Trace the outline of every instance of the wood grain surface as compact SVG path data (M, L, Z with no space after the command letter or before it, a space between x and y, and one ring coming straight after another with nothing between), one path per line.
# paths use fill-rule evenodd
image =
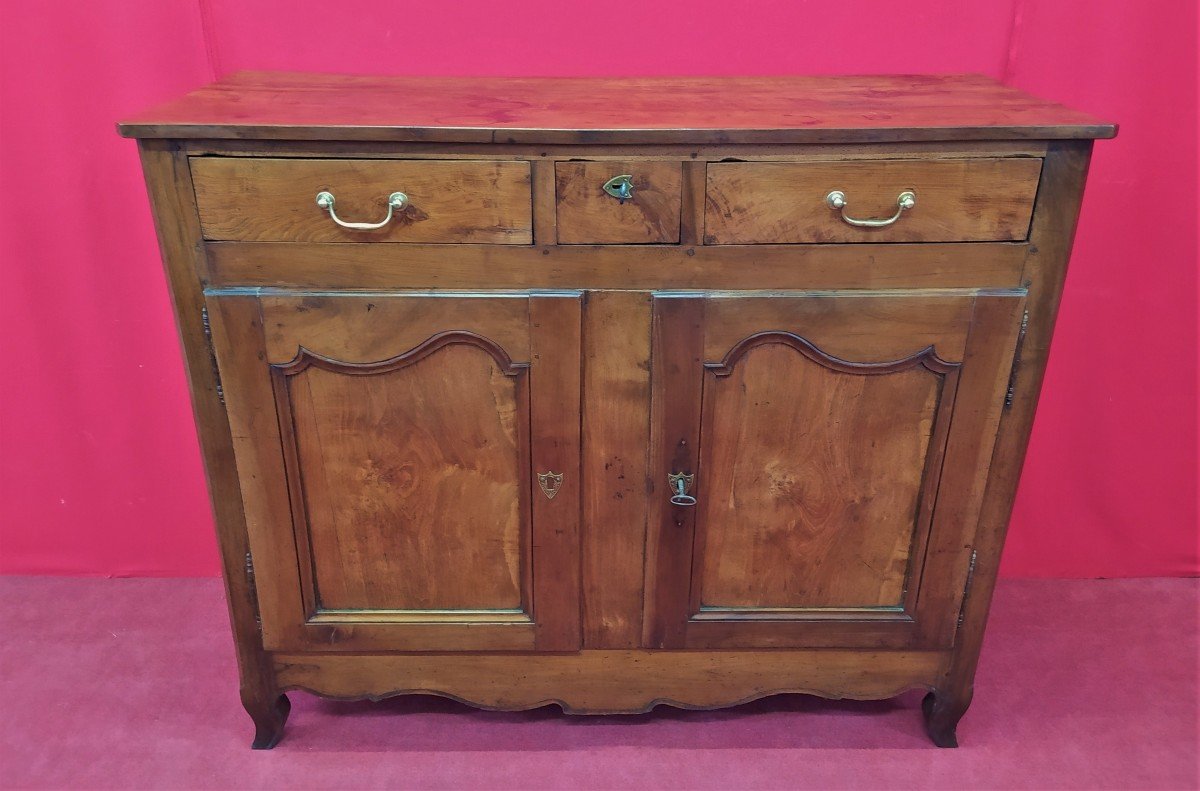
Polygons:
M532 242L531 188L529 163L512 161L449 161L260 159L197 157L191 162L201 222L206 239L256 241L462 243L526 244ZM340 227L314 199L321 190L335 195L335 210L342 221L376 223L387 217L388 195L398 191L407 194L408 202L385 227L375 230L353 230Z
M668 652L607 650L564 655L398 655L354 656L278 654L272 659L282 687L304 689L338 699L377 699L408 692L434 693L486 709L521 710L556 702L571 714L641 713L661 704L685 708L715 708L729 706L781 692L802 692L832 698L870 699L892 696L912 687L925 687L943 662L943 653L906 651Z
M705 221L705 244L903 242L1003 241L1024 239L1027 235L1042 162L1034 158L934 159L915 161L888 160L827 163L709 163ZM866 228L850 225L825 200L834 189L845 193L845 215L860 219L890 218L896 213L898 195L911 190L916 196L916 207L903 212L896 222L885 227Z
M973 537L974 559L962 608L962 622L955 639L955 650L929 698L925 721L931 737L941 746L957 746L955 728L972 701L974 680L997 576L1005 537L1045 371L1055 321L1064 287L1066 272L1092 154L1092 142L1052 143L1044 161L1042 180L1032 224L1030 249L1023 274L1029 284L1028 327L1021 345L1020 364L1010 381L1011 405L1002 413L976 532Z
M694 474L695 508L667 506L661 488L652 503L647 542L645 644L670 648L942 647L948 644L965 576L964 544L979 501L978 479L986 479L987 463L979 454L989 448L1004 395L1003 376L1013 355L1023 292L852 292L761 295L661 295L654 299L652 447L660 448L650 471L655 484L673 470Z
M522 610L522 569L528 562L528 516L522 513L522 465L529 465L528 449L520 446L518 424L527 409L519 369L502 370L487 350L463 343L446 346L406 367L369 375L354 375L313 365L284 380L296 444L298 477L304 484L298 504L306 510L318 610Z
M214 282L230 286L371 289L421 288L442 289L592 288L597 289L896 289L1010 287L1019 285L1026 255L1026 244L1013 243L777 245L699 246L666 245L560 246L406 245L402 257L387 245L375 245L217 242L206 245Z
M680 242L682 162L646 162L606 161L602 162L556 162L557 204L557 236L559 244L659 244ZM630 175L632 184L632 197L622 202L606 193L602 187L610 179L619 175Z
M791 143L1090 138L1114 136L1116 127L1079 112L1031 96L981 76L837 76L567 78L392 77L243 72L122 122L118 129L127 136L142 137L455 142L610 143Z
M643 593L643 560L646 532L647 490L650 420L650 295L640 291L596 291L588 293L584 319L584 393L582 421L584 454L582 461L584 503L583 540L583 632L585 648L635 648L640 646Z
M697 566L693 583L693 613L705 608L740 608L752 611L833 607L902 607L916 525L917 507L940 390L941 376L918 365L882 373L835 371L780 342L754 347L723 376L705 377L702 462L705 492L698 507Z
M259 748L271 747L281 739L288 709L276 683L274 670L265 652L260 622L260 606L252 572L254 568L228 416L225 407L221 382L213 354L209 317L202 288L207 266L187 157L169 141L148 140L139 142L139 150L179 336L213 514L238 671L240 699L255 726L254 745Z
M210 291L214 336L225 384L252 544L258 554L257 578L265 638L275 649L372 650L566 650L579 648L578 439L580 295L248 294ZM533 468L567 473L563 489L553 502L534 500Z

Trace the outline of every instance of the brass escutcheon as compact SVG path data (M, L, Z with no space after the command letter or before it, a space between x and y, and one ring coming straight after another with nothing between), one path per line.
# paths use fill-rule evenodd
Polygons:
M668 481L672 494L670 498L671 504L681 506L692 506L696 504L696 498L688 494L695 478L694 474L676 473L672 473L668 475Z
M622 205L627 200L631 199L633 190L632 176L627 174L614 176L604 184L602 188L608 194L618 199Z
M545 495L549 500L553 500L561 487L565 474L548 471L537 475L539 486Z

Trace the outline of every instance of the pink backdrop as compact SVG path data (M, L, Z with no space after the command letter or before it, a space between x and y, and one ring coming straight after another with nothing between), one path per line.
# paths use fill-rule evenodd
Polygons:
M246 0L61 0L7 5L0 20L0 182L6 201L0 216L0 313L4 379L0 416L0 572L200 576L217 572L217 558L179 353L134 145L114 134L114 120L237 69L282 69L376 73L547 75L979 72L1122 124L1119 138L1098 143L1057 338L1006 557L1010 575L1116 576L1196 573L1197 10L1195 0L990 0L879 2L764 0L742 6L711 0L647 0L401 3Z

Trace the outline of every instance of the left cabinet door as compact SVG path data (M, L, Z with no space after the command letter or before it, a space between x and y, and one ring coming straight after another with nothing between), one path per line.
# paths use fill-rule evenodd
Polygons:
M573 650L579 648L579 432L581 299L579 294L344 294L216 290L207 293L207 308L235 446L265 644L269 650L369 651L374 650Z

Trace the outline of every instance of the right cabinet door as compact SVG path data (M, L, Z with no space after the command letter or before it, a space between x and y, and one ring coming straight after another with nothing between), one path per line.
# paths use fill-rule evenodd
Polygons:
M663 294L655 296L653 321L652 500L647 550L644 643L651 648L855 647L934 648L951 644L973 556L973 536L1022 321L1026 293L1015 291L839 292L781 294Z

